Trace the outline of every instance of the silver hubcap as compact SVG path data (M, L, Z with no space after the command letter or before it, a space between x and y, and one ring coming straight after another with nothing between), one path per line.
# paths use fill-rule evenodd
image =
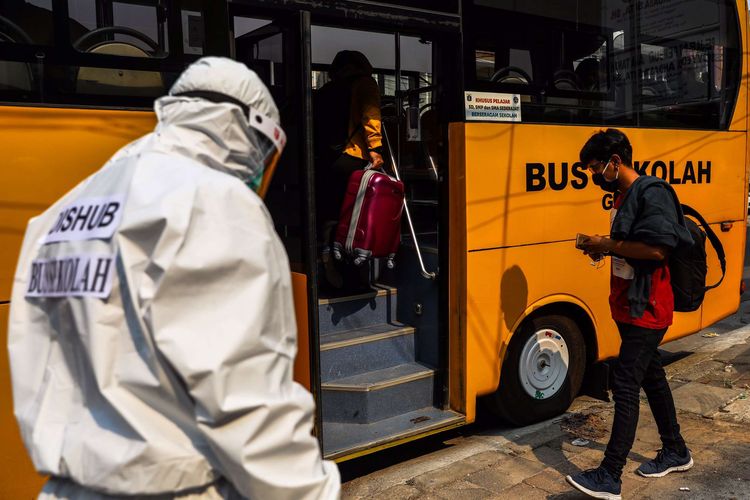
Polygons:
M544 329L537 332L528 339L522 350L519 365L519 376L523 388L532 398L542 400L552 397L560 390L567 376L569 361L569 354L566 342L562 336L554 330Z

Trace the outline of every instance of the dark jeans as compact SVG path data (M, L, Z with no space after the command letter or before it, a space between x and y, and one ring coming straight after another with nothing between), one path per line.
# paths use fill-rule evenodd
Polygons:
M617 323L622 341L618 363L614 371L613 394L615 405L615 413L611 437L606 449L602 466L619 479L634 441L639 415L639 403L640 387L644 389L664 447L684 454L685 443L681 435L672 396L661 361L658 347L667 329L655 330L622 323Z

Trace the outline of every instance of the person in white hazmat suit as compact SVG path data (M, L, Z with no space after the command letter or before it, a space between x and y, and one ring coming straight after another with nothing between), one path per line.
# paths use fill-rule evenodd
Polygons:
M158 123L154 132L123 148L104 166L29 223L14 280L8 337L15 411L26 446L38 471L51 476L39 498L101 499L153 495L160 498L338 499L341 479L334 463L322 460L317 440L311 434L314 405L311 395L291 379L296 348L296 330L288 259L261 198L284 143L277 106L258 76L243 65L228 59L205 57L188 67L167 95L154 103Z

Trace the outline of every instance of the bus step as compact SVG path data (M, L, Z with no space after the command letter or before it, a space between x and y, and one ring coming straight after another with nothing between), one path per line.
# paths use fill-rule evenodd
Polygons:
M447 429L461 425L465 422L465 416L449 410L441 410L431 406L368 424L328 422L323 421L324 454L327 459L335 459L367 450L376 450L389 444L396 444L411 437L421 435L443 429Z
M349 331L321 336L320 356L321 376L321 381L325 383L333 380L391 367L402 364L413 362L415 358L415 328L406 325L396 324L378 324Z
M412 411L431 405L433 401L434 370L424 365L414 362L334 380L322 384L323 420L328 422L357 423L367 424Z
M397 289L381 285L377 285L372 291L350 295L335 297L326 297L319 299L319 324L321 337L327 334L353 330L375 324L392 323L396 318L396 299Z

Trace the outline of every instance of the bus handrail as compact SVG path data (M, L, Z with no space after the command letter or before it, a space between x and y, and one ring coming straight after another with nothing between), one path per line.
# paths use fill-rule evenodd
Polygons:
M422 276L427 279L435 280L437 277L437 273L435 272L428 271L425 266L416 234L405 195L404 195L403 205L407 220L419 263ZM382 132L389 155L394 174L397 180L401 181L401 179L396 161L389 137L385 126L381 126Z

